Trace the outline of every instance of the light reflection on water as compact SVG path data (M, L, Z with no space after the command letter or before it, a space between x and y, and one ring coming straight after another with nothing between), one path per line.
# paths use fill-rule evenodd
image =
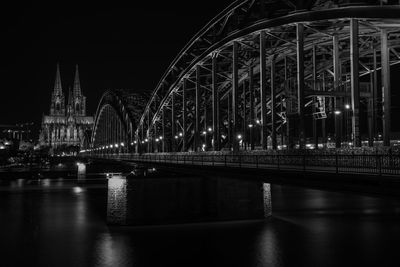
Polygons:
M107 184L87 184L66 178L45 179L31 183L22 179L15 180L4 186L0 196L0 227L1 231L0 248L2 252L2 266L186 266L374 266L383 266L398 262L397 246L392 244L400 242L400 205L398 201L369 197L284 186L271 185L273 212L273 218L265 221L212 223L175 226L133 227L106 226ZM121 188L123 179L108 181L110 187ZM19 194L13 193L17 187Z

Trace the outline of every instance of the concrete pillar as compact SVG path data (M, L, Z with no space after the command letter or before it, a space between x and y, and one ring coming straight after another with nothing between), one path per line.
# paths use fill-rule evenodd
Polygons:
M360 102L359 79L359 60L358 37L358 19L350 19L350 46L351 68L351 100L353 116L352 117L352 133L353 145L356 147L361 147L360 122L359 113L360 115Z
M305 119L304 108L305 104L304 85L304 25L300 23L297 23L296 31L297 35L297 87L298 103L299 125L299 145L300 149L304 148L305 142Z
M267 113L266 106L267 98L266 85L267 81L266 72L266 39L265 32L261 30L260 35L260 77L261 111L261 137L262 149L267 149L267 137L268 133L267 122Z
M382 82L382 92L383 114L383 146L390 146L391 122L391 95L390 72L390 58L388 44L388 29L381 29L381 50Z

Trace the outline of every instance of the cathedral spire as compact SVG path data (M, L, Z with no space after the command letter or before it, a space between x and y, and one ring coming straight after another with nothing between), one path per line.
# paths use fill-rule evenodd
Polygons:
M62 89L60 73L59 63L57 63L57 67L55 83L54 88L54 95L62 95Z
M81 90L79 76L78 65L76 65L75 76L74 82L74 86L73 90L74 92L74 96L80 96L81 94Z

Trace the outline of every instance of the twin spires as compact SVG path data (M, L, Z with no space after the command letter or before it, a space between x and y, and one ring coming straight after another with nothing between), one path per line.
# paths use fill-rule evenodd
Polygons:
M55 83L54 88L54 95L63 95L62 89L61 78L60 72L59 63L57 63L57 67ZM76 65L75 76L74 78L73 93L74 96L81 96L81 88L80 84L79 75L78 65ZM69 92L69 95L71 95L71 92Z

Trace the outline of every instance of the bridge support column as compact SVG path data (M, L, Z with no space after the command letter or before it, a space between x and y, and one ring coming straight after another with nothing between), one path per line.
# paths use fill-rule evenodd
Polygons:
M166 152L167 151L166 146L166 137L165 133L166 123L166 106L163 106L162 111L162 136L161 134L162 140L161 139L162 147L162 152ZM173 139L173 136L172 137Z
M333 39L333 58L334 80L334 90L336 91L340 91L341 79L340 69L339 48L339 36L334 34ZM340 148L341 147L342 137L341 129L342 123L342 102L340 98L336 96L335 101L335 109L334 113L335 125L335 136L336 148Z
M359 28L357 19L350 19L350 44L351 66L351 99L353 115L352 118L352 133L353 145L356 147L361 147L360 122L359 113L360 115L360 102L359 79L359 60L358 37Z
M314 93L317 89L317 74L316 51L316 47L317 46L313 45L312 52L312 63L313 69L312 73L313 79L313 87ZM312 118L313 124L313 131L314 143L315 149L318 149L318 123L317 119L313 116ZM312 106L313 113L317 112L317 98L315 95L313 98L313 108Z
M275 78L275 61L274 56L271 56L271 72L270 87L271 85L270 92L270 96L271 104L270 102L271 108L271 133L272 149L275 150L277 149L276 127L276 102L275 104L276 99Z
M176 103L175 98L175 92L172 93L172 98L171 103L172 101L171 112L171 133L172 137L171 142L171 150L172 152L176 152L176 146L177 140L175 139L176 133L176 118L175 105Z
M194 137L194 146L193 150L196 151L200 151L200 96L201 98L200 89L200 77L201 79L200 72L200 67L198 64L196 67L196 79L195 98L195 118Z
M373 91L372 89L373 95L373 137L375 138L378 131L378 125L377 121L378 117L377 113L378 109L378 100L377 102L378 96L378 81L377 62L377 53L376 49L373 43Z
M296 28L297 38L297 89L298 103L299 125L299 148L303 150L305 143L305 124L304 107L305 103L304 86L304 24L298 23Z
M232 128L232 135L233 133L232 143L233 151L237 151L239 150L238 135L238 107L239 109L238 96L239 87L238 83L239 81L238 72L238 44L235 40L233 43L233 55L232 72L233 70L232 77L233 81L232 82L232 119L233 123Z
M381 29L381 50L382 82L382 87L383 93L382 91L383 114L383 146L390 146L391 122L390 110L391 108L391 102L390 97L391 99L390 68L390 63L389 59L390 59L389 53L388 42L388 29Z
M151 151L151 145L150 130L150 111L149 109L147 116L148 114L147 134L146 132L147 136L147 152L150 153Z
M249 85L250 105L250 144L251 150L254 150L255 147L254 142L254 129L255 125L254 110L254 97L253 78L253 67L251 64L249 67Z
M220 140L219 119L219 97L218 90L217 69L217 56L215 53L212 58L212 97L213 129L213 150L215 151L219 151L220 149Z
M260 102L261 108L261 137L262 149L267 149L267 136L268 132L267 123L267 115L266 104L267 98L266 85L267 81L266 72L266 39L265 32L261 30L260 35L260 84L261 104Z
M187 82L186 78L183 79L182 90L182 152L186 152L186 90Z

